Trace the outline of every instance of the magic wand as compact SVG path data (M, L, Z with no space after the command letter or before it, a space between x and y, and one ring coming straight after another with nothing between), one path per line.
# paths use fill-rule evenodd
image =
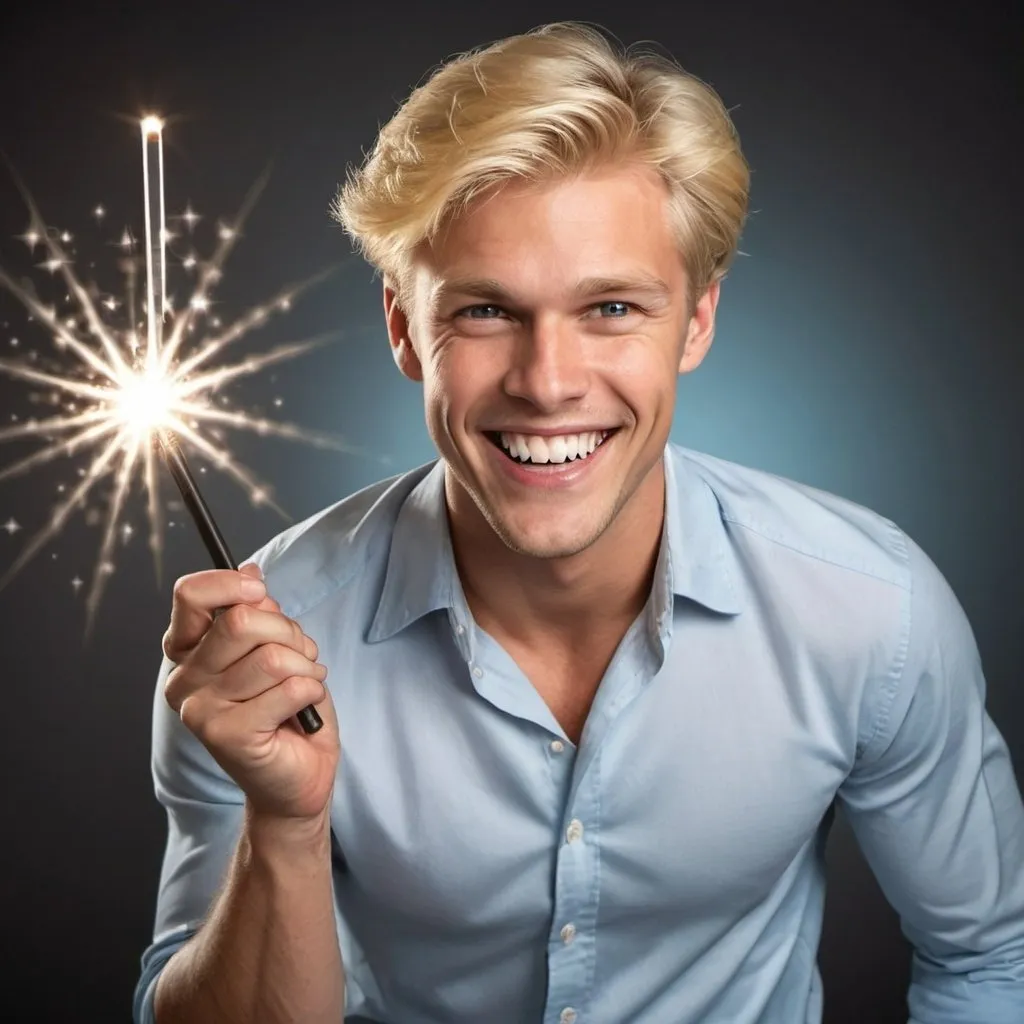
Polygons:
M216 568L237 570L237 566L210 510L200 492L178 441L172 432L159 430L155 432L160 444L167 467L196 526ZM314 706L310 705L298 712L297 718L303 730L308 734L314 733L322 727L323 721Z

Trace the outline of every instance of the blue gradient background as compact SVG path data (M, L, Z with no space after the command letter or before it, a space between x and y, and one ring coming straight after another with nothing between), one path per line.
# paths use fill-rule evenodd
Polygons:
M680 384L674 439L688 446L807 482L866 504L898 522L927 550L955 587L975 629L988 676L990 712L1008 739L1019 772L1024 759L1021 508L1021 74L1015 65L1022 26L1007 4L972 3L945 15L925 5L842 5L826 16L816 5L666 5L557 3L428 10L307 3L142 5L118 18L81 5L38 3L6 16L0 39L0 146L34 190L51 224L77 225L97 201L138 225L141 208L137 134L115 115L155 109L180 116L167 140L168 208L228 213L271 157L274 174L217 295L227 313L348 255L348 244L326 213L337 183L411 87L444 56L547 21L576 16L602 23L626 41L655 40L719 90L734 113L753 172L753 210L739 258L724 287L716 341L706 364ZM91 571L98 531L79 521L0 596L5 729L0 755L3 800L0 903L6 976L35 1002L32 1021L127 1020L138 957L148 940L165 826L148 775L150 702L173 578L208 563L190 528L169 531L164 581L157 587L140 533L121 553L94 636L82 644L83 608L67 581ZM242 436L232 447L265 478L297 519L364 485L432 458L419 391L393 368L384 334L378 283L364 264L350 259L344 271L253 342L252 348L342 326L349 336L235 392L255 404L283 394L282 414L310 428L343 433L392 465ZM909 954L895 921L840 820L830 843L831 883L821 960L828 1022L902 1021ZM210 478L205 492L239 556L263 543L283 525L272 513L251 508L233 485ZM60 468L0 485L0 520L43 521ZM0 185L0 264L23 262L24 214L8 182ZM25 412L25 390L0 380L0 413ZM0 539L0 570L12 561L27 531ZM5 295L0 320L20 316ZM26 450L4 446L0 463Z

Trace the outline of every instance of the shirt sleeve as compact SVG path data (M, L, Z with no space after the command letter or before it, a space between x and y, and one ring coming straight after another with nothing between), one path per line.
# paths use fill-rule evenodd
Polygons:
M142 956L141 972L133 998L133 1019L136 1024L154 1024L153 995L158 975L172 955L198 930L223 883L241 831L244 806L243 793L175 714L164 697L164 684L173 664L164 658L158 677L153 707L152 768L156 797L167 811L168 833L158 889L153 940Z
M1024 1020L1024 808L1006 742L985 709L986 685L975 639L963 609L938 569L912 540L906 538L912 586L906 602L902 649L884 689L874 731L839 793L839 801L883 892L900 916L903 932L914 948L908 1003L911 1024L1021 1024Z

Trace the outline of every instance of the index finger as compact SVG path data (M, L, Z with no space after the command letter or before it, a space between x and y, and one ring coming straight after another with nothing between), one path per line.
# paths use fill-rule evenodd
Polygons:
M170 625L164 637L164 652L171 661L177 661L197 644L209 628L218 609L242 603L259 605L267 596L265 584L257 576L248 574L259 571L254 565L246 565L239 571L227 569L204 570L181 577L175 582Z

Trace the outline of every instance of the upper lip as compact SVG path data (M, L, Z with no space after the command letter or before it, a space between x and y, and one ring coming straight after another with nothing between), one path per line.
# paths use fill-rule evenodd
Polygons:
M486 432L548 437L574 435L589 433L601 433L615 429L615 427L587 425L569 425L555 428L547 427L506 426L491 428L486 428Z

